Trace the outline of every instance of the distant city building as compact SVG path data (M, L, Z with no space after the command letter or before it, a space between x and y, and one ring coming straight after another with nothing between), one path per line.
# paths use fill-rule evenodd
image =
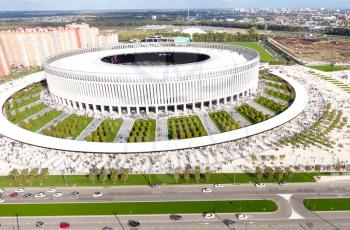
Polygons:
M20 66L27 67L36 66L40 66L43 60L47 57L53 54L79 48L98 47L98 46L113 45L119 42L117 34L100 35L99 28L91 27L87 24L70 24L63 27L54 28L52 27L20 28L15 30L1 31L0 34L1 49L4 54L5 58L0 57L1 62L0 63L0 75L8 74L8 69ZM7 62L9 67L5 67L3 63ZM7 60L6 62L2 60Z
M152 20L157 20L157 16L156 15L152 15Z
M155 35L155 36L146 37L145 42L190 42L190 38L188 37L179 36L173 37L164 37L159 35Z

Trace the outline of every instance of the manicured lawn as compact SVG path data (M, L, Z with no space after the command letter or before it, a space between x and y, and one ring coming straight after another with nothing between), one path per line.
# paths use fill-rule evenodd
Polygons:
M60 115L63 112L53 109L41 115L34 119L30 119L27 123L23 121L19 123L19 126L23 128L34 132L38 130L51 121Z
M350 211L350 198L327 198L323 199L305 199L304 202L304 206L308 209L312 211Z
M309 66L307 67L319 70L326 72L338 71L345 70L350 70L350 65L343 66L341 65L337 66L329 65L326 65L322 66Z
M130 174L126 184L129 185L147 185L150 183L161 184L196 184L195 178L192 174L188 183L184 179L182 174L177 183L175 182L174 175L170 174ZM254 183L258 182L255 173L212 173L208 183L205 180L202 174L199 183L202 184L209 184L220 183L224 184L243 183ZM66 176L67 186L103 186L102 181L96 180L94 184L90 181L86 175L70 175ZM52 175L42 181L42 185L40 185L41 181L34 178L32 186L42 187L59 186L65 186L65 184L63 176L57 175ZM284 177L281 181L294 182L315 182L313 176L320 175L315 173L294 173L290 178ZM6 187L29 186L29 184L22 181L11 182L4 176L0 176L0 187ZM125 185L123 181L119 179L115 184L108 178L105 183L106 186L113 186L111 185L120 186ZM266 174L261 182L279 182L275 176L271 181L269 181ZM328 175L326 172L321 175Z
M132 143L135 142L152 142L156 139L155 138L156 120L152 119L147 119L149 120L136 120L131 131L129 136L128 141Z
M273 61L275 60L273 56L264 49L259 43L255 42L230 42L229 44L237 45L246 47L251 48L259 52L261 62L268 62Z
M103 121L96 130L91 133L92 134L86 137L87 141L100 142L113 142L122 124L123 120L121 119L107 119Z
M33 106L29 108L30 107L26 107L23 111L16 110L15 113L15 115L13 115L9 113L8 112L7 117L11 122L16 123L18 123L23 120L24 120L41 111L47 108L47 106L43 104L37 104Z
M119 215L132 214L166 214L179 213L183 214L190 213L198 213L209 212L222 213L245 212L273 212L277 210L277 204L270 200L228 200L224 201L188 201L166 202L136 202L114 203L81 203L47 204L1 204L0 216L15 216L16 214L20 216L58 216L62 215L66 216L73 215L112 215L116 213Z

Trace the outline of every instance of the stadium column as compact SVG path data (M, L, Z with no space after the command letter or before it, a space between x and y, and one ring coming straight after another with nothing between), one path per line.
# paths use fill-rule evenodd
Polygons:
M204 102L202 100L201 105L201 111L204 111Z
M97 112L97 108L95 104L93 104L93 112L96 113Z
M156 111L156 115L160 114L159 113L158 106L155 106Z
M83 103L82 102L78 102L79 106L79 109L82 110L83 108Z
M122 115L122 110L121 106L118 106L118 111L119 115Z
M127 107L127 114L130 115L131 114L130 107Z
M140 107L136 107L137 113L138 114L140 114Z
M148 116L149 112L149 106L146 106L146 113Z
M176 116L178 113L177 109L177 105L174 105L174 110Z
M187 112L186 104L184 104L183 107L184 114L188 113Z
M112 105L109 105L109 113L112 114L113 110L113 109Z

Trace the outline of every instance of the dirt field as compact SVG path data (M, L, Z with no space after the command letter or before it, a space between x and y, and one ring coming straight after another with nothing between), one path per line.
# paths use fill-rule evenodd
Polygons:
M309 38L278 36L273 38L276 41L282 45L292 54L296 57L306 62L333 62L350 63L350 40L345 40L325 38Z

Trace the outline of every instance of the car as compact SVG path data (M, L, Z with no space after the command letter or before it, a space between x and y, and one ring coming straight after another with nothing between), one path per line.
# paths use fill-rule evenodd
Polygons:
M259 188L263 188L267 186L263 183L257 183L256 182L255 187Z
M0 203L4 203L5 201L6 200L2 197L0 197Z
M223 188L225 186L222 184L214 184L214 187L217 188Z
M47 192L52 193L56 192L56 189L54 188L49 188L47 191Z
M202 191L204 193L208 193L212 192L212 190L208 188L203 188Z
M206 219L210 219L215 218L215 214L213 213L203 213L203 217Z
M182 216L181 215L173 214L169 216L171 220L182 220Z
M79 197L80 193L76 191L75 191L71 193L71 196L75 197Z
M35 198L42 198L46 196L47 195L43 192L39 192L35 194Z
M289 184L286 182L279 182L279 185L282 186L287 186Z
M223 222L225 225L231 225L235 224L235 221L234 221L230 219L224 219Z
M53 195L53 197L56 197L54 198L59 197L63 196L63 193L59 192L55 192Z
M113 230L113 228L111 227L103 227L102 230Z
M158 188L156 189L160 188L160 185L158 184L151 184L152 189L153 188Z
M94 197L100 197L104 194L101 192L97 192L99 191L95 192L91 195Z
M245 214L237 214L237 218L240 220L244 220L248 219L248 216Z
M24 192L24 188L20 187L21 188L17 188L15 191L15 192L20 193Z
M0 188L0 193L6 192L5 191L5 189L4 188Z
M136 227L140 226L140 222L139 222L135 220L129 220L128 223L129 226L132 227Z
M24 198L32 198L34 196L30 193L26 193L25 195L24 193Z
M18 193L16 192L14 192L9 195L9 196L13 198L17 197Z
M70 228L70 224L66 222L61 222L59 226L61 229L69 229Z
M37 221L35 225L36 227L40 227L44 226L44 222L41 221Z

